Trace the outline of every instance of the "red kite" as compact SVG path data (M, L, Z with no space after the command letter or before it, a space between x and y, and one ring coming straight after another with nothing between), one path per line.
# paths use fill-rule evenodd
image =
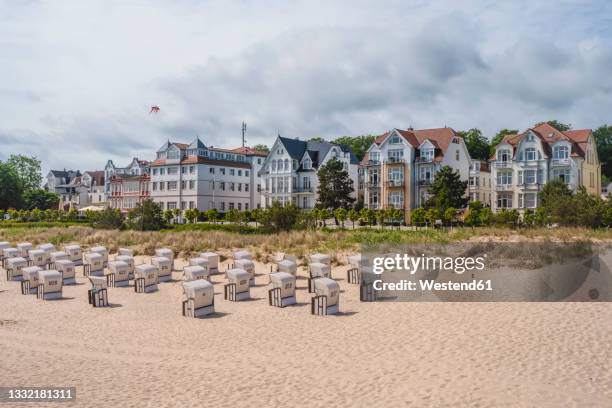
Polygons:
M160 110L161 109L157 106L152 106L149 113L158 113Z

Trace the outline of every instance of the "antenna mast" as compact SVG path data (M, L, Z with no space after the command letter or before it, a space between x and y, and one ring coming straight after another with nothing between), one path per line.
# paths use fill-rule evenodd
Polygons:
M242 124L242 146L244 149L245 145L245 136L247 128L247 124L243 121Z

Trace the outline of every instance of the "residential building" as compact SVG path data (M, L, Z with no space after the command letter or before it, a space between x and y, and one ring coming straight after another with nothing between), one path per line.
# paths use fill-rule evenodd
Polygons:
M112 176L119 175L136 176L140 176L150 171L149 166L147 161L138 159L139 158L134 157L130 163L125 167L116 167L112 160L108 160L104 170L105 182L105 186L104 190L106 194L109 194L111 190L111 180Z
M496 147L495 154L491 157L492 181L494 185L492 208L496 211L503 208L523 210L527 208L535 208L539 206L541 190L544 184L551 179L560 179L574 192L578 186L584 186L589 194L601 194L601 170L594 138L590 129L566 131L560 131L545 123L529 129L519 134L506 136Z
M206 145L198 137L190 144L167 142L156 152L156 160L150 163L151 171L151 197L162 205L163 210L179 208L183 210L197 208L202 211L214 208L223 213L231 209L245 210L255 208L260 194L252 190L260 184L257 174L253 174L259 167L266 153L247 148L223 149Z
M395 208L403 210L407 220L411 210L424 205L429 197L429 190L436 174L443 166L449 166L458 171L462 180L468 181L471 159L463 139L451 128L442 128L418 130L410 128L405 130L394 129L377 137L366 153L362 164L364 205L370 209Z
M491 176L489 163L487 161L479 160L473 160L470 167L469 174L469 181L468 185L470 201L479 201L490 208L491 204Z
M147 172L143 172L137 175L117 173L111 176L110 183L110 190L108 194L108 202L110 208L118 209L123 212L129 211L137 206L137 204L150 197L150 176Z
M49 191L57 193L60 197L59 209L63 210L78 209L92 205L105 205L106 201L106 196L104 192L104 172L100 171L86 171L82 175L80 171L66 170L52 170L48 173L45 188Z
M354 155L348 147L324 141L305 141L278 136L263 163L260 173L263 185L262 206L269 207L275 200L283 204L292 203L300 208L306 209L313 208L318 199L319 180L317 174L318 169L330 160L335 159L343 163L345 169L353 181L354 197L357 197L358 175L358 161Z

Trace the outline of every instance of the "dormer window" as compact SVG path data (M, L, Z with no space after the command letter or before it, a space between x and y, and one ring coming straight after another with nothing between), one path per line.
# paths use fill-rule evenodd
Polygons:
M311 169L312 167L312 163L310 159L309 158L305 158L303 162L303 168L306 169Z
M567 159L569 156L569 150L568 146L555 146L553 152L553 158L556 159Z
M497 152L497 160L503 162L507 162L511 160L511 155L510 150L506 149L502 149Z
M536 160L537 155L536 154L536 149L534 148L529 148L525 149L525 159L528 161L532 161Z
M421 156L425 161L429 161L433 160L434 154L434 149L430 148L426 148L421 151Z
M400 144L401 142L400 136L399 136L395 134L390 138L390 144Z
M369 155L369 160L375 163L379 162L380 160L380 153L378 152L370 152Z

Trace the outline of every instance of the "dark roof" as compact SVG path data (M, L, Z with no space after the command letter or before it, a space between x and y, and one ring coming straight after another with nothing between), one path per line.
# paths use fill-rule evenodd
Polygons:
M292 139L279 136L281 142L291 157L296 160L300 161L307 150L313 162L313 167L317 167L319 160L324 158L332 147L332 146L336 146L340 147L341 151L345 153L350 153L350 163L355 165L359 163L356 157L348 146L325 141L316 141L312 140L308 141L304 141L297 139Z
M86 171L85 173L89 174L92 179L92 182L99 186L104 184L104 171Z
M307 142L297 139L292 139L279 136L279 139L287 151L288 154L294 159L300 161L307 147Z

